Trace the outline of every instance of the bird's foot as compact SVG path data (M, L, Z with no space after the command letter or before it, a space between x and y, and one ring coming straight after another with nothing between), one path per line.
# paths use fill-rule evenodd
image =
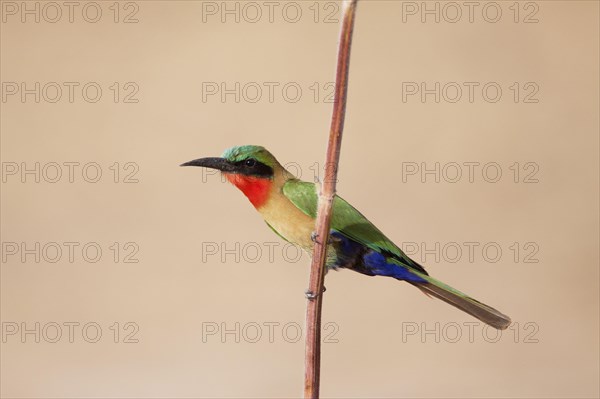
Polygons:
M322 244L318 239L319 236L317 232L315 231L313 231L310 236L311 240L312 241L316 243Z
M342 240L338 235L338 233L336 233L332 230L331 230L327 240L327 244L335 244L341 242ZM311 241L317 243L322 244L322 242L318 240L319 236L319 235L316 231L312 231L311 235L310 236Z
M309 289L308 288L305 292L305 295L308 300L314 300L319 296ZM321 294L325 292L327 287L323 286L323 290L322 290Z

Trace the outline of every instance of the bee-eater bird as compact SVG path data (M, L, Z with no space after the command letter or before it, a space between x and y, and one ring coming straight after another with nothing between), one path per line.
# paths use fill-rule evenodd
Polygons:
M505 329L512 323L508 316L429 276L425 269L410 258L357 210L337 195L333 202L330 235L327 242L326 270L342 268L349 269L368 276L386 276L405 281L417 287L427 294L440 299L498 329ZM180 166L196 166L220 170L227 180L243 192L273 231L285 240L302 248L312 255L318 197L316 184L298 180L282 166L270 152L261 146L247 145L227 149L220 158L202 158L185 163Z

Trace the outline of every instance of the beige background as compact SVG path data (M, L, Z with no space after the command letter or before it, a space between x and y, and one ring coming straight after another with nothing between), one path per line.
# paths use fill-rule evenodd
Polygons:
M1 29L1 82L41 82L97 82L104 91L98 103L87 103L76 89L73 104L65 97L56 103L10 95L1 103L2 165L98 162L104 174L97 184L84 181L79 170L71 184L65 175L57 184L9 175L2 184L2 243L80 242L72 264L66 254L55 263L3 253L1 306L3 327L81 323L70 343L65 326L59 343L49 343L50 330L36 343L33 336L6 335L1 348L2 397L297 397L302 393L303 341L292 343L296 330L281 331L285 323L304 323L308 257L288 262L297 255L270 232L243 196L214 176L177 166L183 161L217 154L235 144L263 144L284 163L295 162L305 179L312 179L314 162L323 162L331 108L309 88L315 81L322 86L333 79L338 26L324 21L326 4L318 4L321 22L313 22L313 2L298 2L304 14L297 24L283 20L279 2L271 24L266 14L256 23L202 14L203 2L139 1L135 23L113 23L112 2L98 2L104 14L97 24L84 21L79 2L71 24L65 14L57 23L25 21L5 11ZM466 14L456 23L409 16L402 23L403 2L366 1L359 5L354 41L348 109L338 190L396 242L428 245L473 242L480 243L472 263L465 252L455 264L429 256L425 262L430 273L510 315L516 323L493 344L494 332L475 324L472 342L467 338L470 317L399 282L344 271L327 275L324 319L334 340L323 347L322 394L326 397L599 397L598 149L598 2L541 1L520 9L519 23L513 22L512 2L499 2L503 16L497 24L484 21L479 4L471 24ZM486 102L476 90L474 101L451 102L402 98L402 82L497 82L504 91L500 102ZM403 162L499 164L503 174L499 183L486 183L479 170L471 184L465 176L456 184L409 176L402 182ZM202 82L259 82L296 83L304 90L298 103L285 101L277 89L272 104L265 93L257 103L214 96L203 101ZM138 84L137 103L113 102L112 82ZM537 103L513 102L512 82L538 84ZM511 164L536 163L538 183L514 183ZM136 242L138 263L114 262L111 244ZM110 165L120 162L122 182L125 162L138 164L137 184L114 183ZM214 324L232 329L240 322L240 343L233 334L202 337L202 328ZM103 251L101 260L92 264L81 257L82 244L96 241ZM104 333L98 343L86 343L80 328L90 322L98 323ZM503 252L496 263L483 259L481 246L496 242ZM206 255L210 243L223 243L239 255ZM123 343L126 322L136 323L138 343ZM521 23L537 4L536 23ZM119 21L136 8L121 3ZM267 337L269 321L276 324L272 343ZM255 322L263 334L256 343L249 342L255 333ZM109 326L120 322L118 344ZM522 248L516 260L510 247L515 241ZM533 247L537 263L523 262ZM436 329L441 333L422 335L422 329ZM416 325L417 335L402 335ZM457 325L462 336L452 344Z

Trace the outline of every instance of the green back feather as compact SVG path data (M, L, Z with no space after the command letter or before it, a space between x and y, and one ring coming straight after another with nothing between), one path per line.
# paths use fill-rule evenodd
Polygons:
M331 222L331 228L353 240L373 250L390 256L404 265L426 274L423 268L411 259L363 215L356 209L342 198L336 195L333 204L333 210ZM303 212L312 218L316 218L318 198L316 184L293 179L287 182L283 187L283 194Z

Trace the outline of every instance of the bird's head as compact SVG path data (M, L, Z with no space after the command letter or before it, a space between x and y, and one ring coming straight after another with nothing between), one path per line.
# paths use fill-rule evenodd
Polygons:
M256 208L260 208L268 199L276 173L280 172L284 170L273 155L263 147L252 145L245 145L230 148L226 150L221 157L214 157L202 158L190 161L183 164L180 166L196 166L220 170L228 180L243 192Z

